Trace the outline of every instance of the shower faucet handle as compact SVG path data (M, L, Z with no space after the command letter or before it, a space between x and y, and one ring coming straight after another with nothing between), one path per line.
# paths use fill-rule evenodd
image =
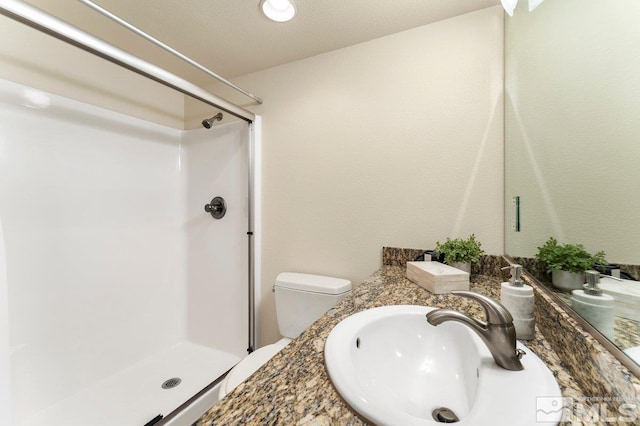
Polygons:
M205 204L204 209L205 212L210 213L213 218L217 219L221 219L226 213L227 208L225 200L221 197L214 197L209 204Z
M212 212L212 211L216 212L222 208L222 206L218 204L206 204L204 207L205 212Z

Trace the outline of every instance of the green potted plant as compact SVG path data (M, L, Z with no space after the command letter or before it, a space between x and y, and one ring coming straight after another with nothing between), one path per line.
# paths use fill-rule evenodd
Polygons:
M459 238L453 239L447 238L445 243L436 242L435 251L444 256L445 263L451 266L465 271L471 273L471 263L479 263L480 259L484 252L481 247L481 243L476 239L473 233L467 240Z
M555 238L551 237L539 248L535 258L541 261L546 265L547 271L551 273L553 286L563 290L570 290L581 289L585 282L584 272L589 269L593 269L595 263L603 264L607 264L604 251L600 251L592 255L580 244L559 244Z

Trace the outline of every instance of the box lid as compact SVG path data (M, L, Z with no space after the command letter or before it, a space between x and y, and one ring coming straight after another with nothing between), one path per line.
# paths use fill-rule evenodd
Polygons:
M437 282L462 281L468 281L470 274L461 270L439 262L407 262L408 267L416 268L422 271L422 277L430 281Z

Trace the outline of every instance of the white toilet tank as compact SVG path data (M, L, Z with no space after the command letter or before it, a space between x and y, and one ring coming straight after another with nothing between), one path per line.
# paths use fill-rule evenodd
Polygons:
M278 275L275 284L275 292L276 310L279 329L281 335L293 339L341 300L351 291L352 286L350 280L309 274L284 272Z
M350 293L352 287L350 280L307 274L286 272L278 275L274 286L275 290L276 309L280 333L286 337L275 343L262 347L245 358L235 367L231 371L220 384L219 393L219 399L221 399L238 385L245 380L285 346L289 341L297 336L342 299Z

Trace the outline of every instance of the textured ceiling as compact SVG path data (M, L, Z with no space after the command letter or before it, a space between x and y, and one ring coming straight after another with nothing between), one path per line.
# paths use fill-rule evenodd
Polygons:
M499 0L295 0L299 12L293 20L287 23L273 23L259 13L259 0L93 0L99 5L226 78L232 78L362 42L426 24L499 4ZM184 63L106 18L76 0L27 0L27 2L138 56L198 84L212 83L212 78Z

